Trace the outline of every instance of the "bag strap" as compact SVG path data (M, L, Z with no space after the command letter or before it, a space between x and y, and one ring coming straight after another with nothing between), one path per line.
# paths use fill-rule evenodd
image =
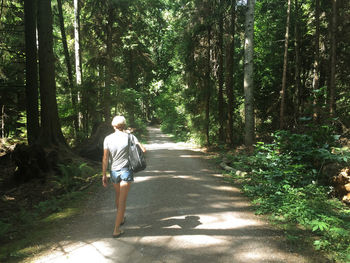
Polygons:
M130 143L131 137L130 133L128 133L128 147L130 150Z

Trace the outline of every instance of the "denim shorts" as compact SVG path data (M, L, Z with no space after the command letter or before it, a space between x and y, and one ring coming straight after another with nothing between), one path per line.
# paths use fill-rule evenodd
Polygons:
M121 182L121 181L132 182L134 181L133 172L131 169L127 168L123 168L120 170L112 170L110 173L110 179L112 183L117 184Z

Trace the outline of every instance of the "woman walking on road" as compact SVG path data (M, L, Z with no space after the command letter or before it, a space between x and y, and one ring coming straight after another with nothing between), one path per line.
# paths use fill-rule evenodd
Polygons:
M115 199L117 210L115 224L113 233L113 237L117 238L125 232L119 228L124 222L124 216L126 205L127 196L132 182L134 181L133 176L133 172L129 167L129 162L128 133L125 132L126 122L125 118L122 116L117 116L113 118L112 125L114 128L115 132L107 136L104 140L104 147L102 165L102 183L104 187L107 187L108 179L106 173L109 160L111 165L110 170L110 179L113 184L116 194L116 199ZM134 135L130 135L134 137L135 144L139 144L143 152L147 151L138 141Z

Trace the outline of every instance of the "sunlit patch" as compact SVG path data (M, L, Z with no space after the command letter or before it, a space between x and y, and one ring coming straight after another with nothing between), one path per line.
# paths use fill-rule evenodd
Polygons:
M200 217L202 224L196 228L199 229L214 229L218 230L221 229L225 229L229 230L230 229L241 228L251 226L257 226L262 224L258 222L258 221L245 218L241 218L236 215L236 216L231 212L227 212L225 213L221 213L215 216L207 215L200 215Z
M161 174L168 173L176 173L179 171L171 170L145 170L147 171L143 171L143 173L163 173Z
M254 242L250 242L249 246L242 246L238 248L236 254L235 252L235 257L238 258L244 262L285 262L285 259L288 258L288 262L299 262L301 263L306 261L300 259L299 255L284 252L275 248L271 248L271 244L265 244Z
M69 245L60 245L59 243L55 250L52 250L50 254L43 256L34 262L48 262L52 263L61 262L105 262L106 258L113 254L115 249L110 242L96 241L97 242L88 243L80 242Z
M42 220L45 222L51 222L53 221L62 219L70 217L78 213L79 212L77 208L67 208L60 212L52 214L44 219Z
M181 155L178 157L183 158L203 158L203 156L201 155Z

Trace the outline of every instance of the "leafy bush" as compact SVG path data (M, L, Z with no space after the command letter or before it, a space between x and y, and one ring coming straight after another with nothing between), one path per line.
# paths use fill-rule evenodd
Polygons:
M56 182L67 192L73 191L77 189L81 184L81 182L85 180L84 177L86 178L94 172L92 168L91 168L85 163L83 163L79 165L73 164L63 165L65 164L59 164L59 168L61 173L60 175L56 176Z
M315 139L317 133L313 131L314 134L294 134L282 130L274 135L274 142L270 144L259 142L256 146L256 153L252 156L239 156L231 157L232 163L241 169L242 165L249 168L250 173L243 178L239 178L243 181L243 191L253 199L253 203L256 207L257 214L270 214L274 218L286 223L298 224L311 231L316 235L317 239L314 243L315 248L329 252L340 261L349 262L350 248L350 209L338 200L329 198L330 186L323 186L318 183L321 177L320 168L326 162L342 162L346 160L348 153L334 151L337 137L323 135L327 143Z

